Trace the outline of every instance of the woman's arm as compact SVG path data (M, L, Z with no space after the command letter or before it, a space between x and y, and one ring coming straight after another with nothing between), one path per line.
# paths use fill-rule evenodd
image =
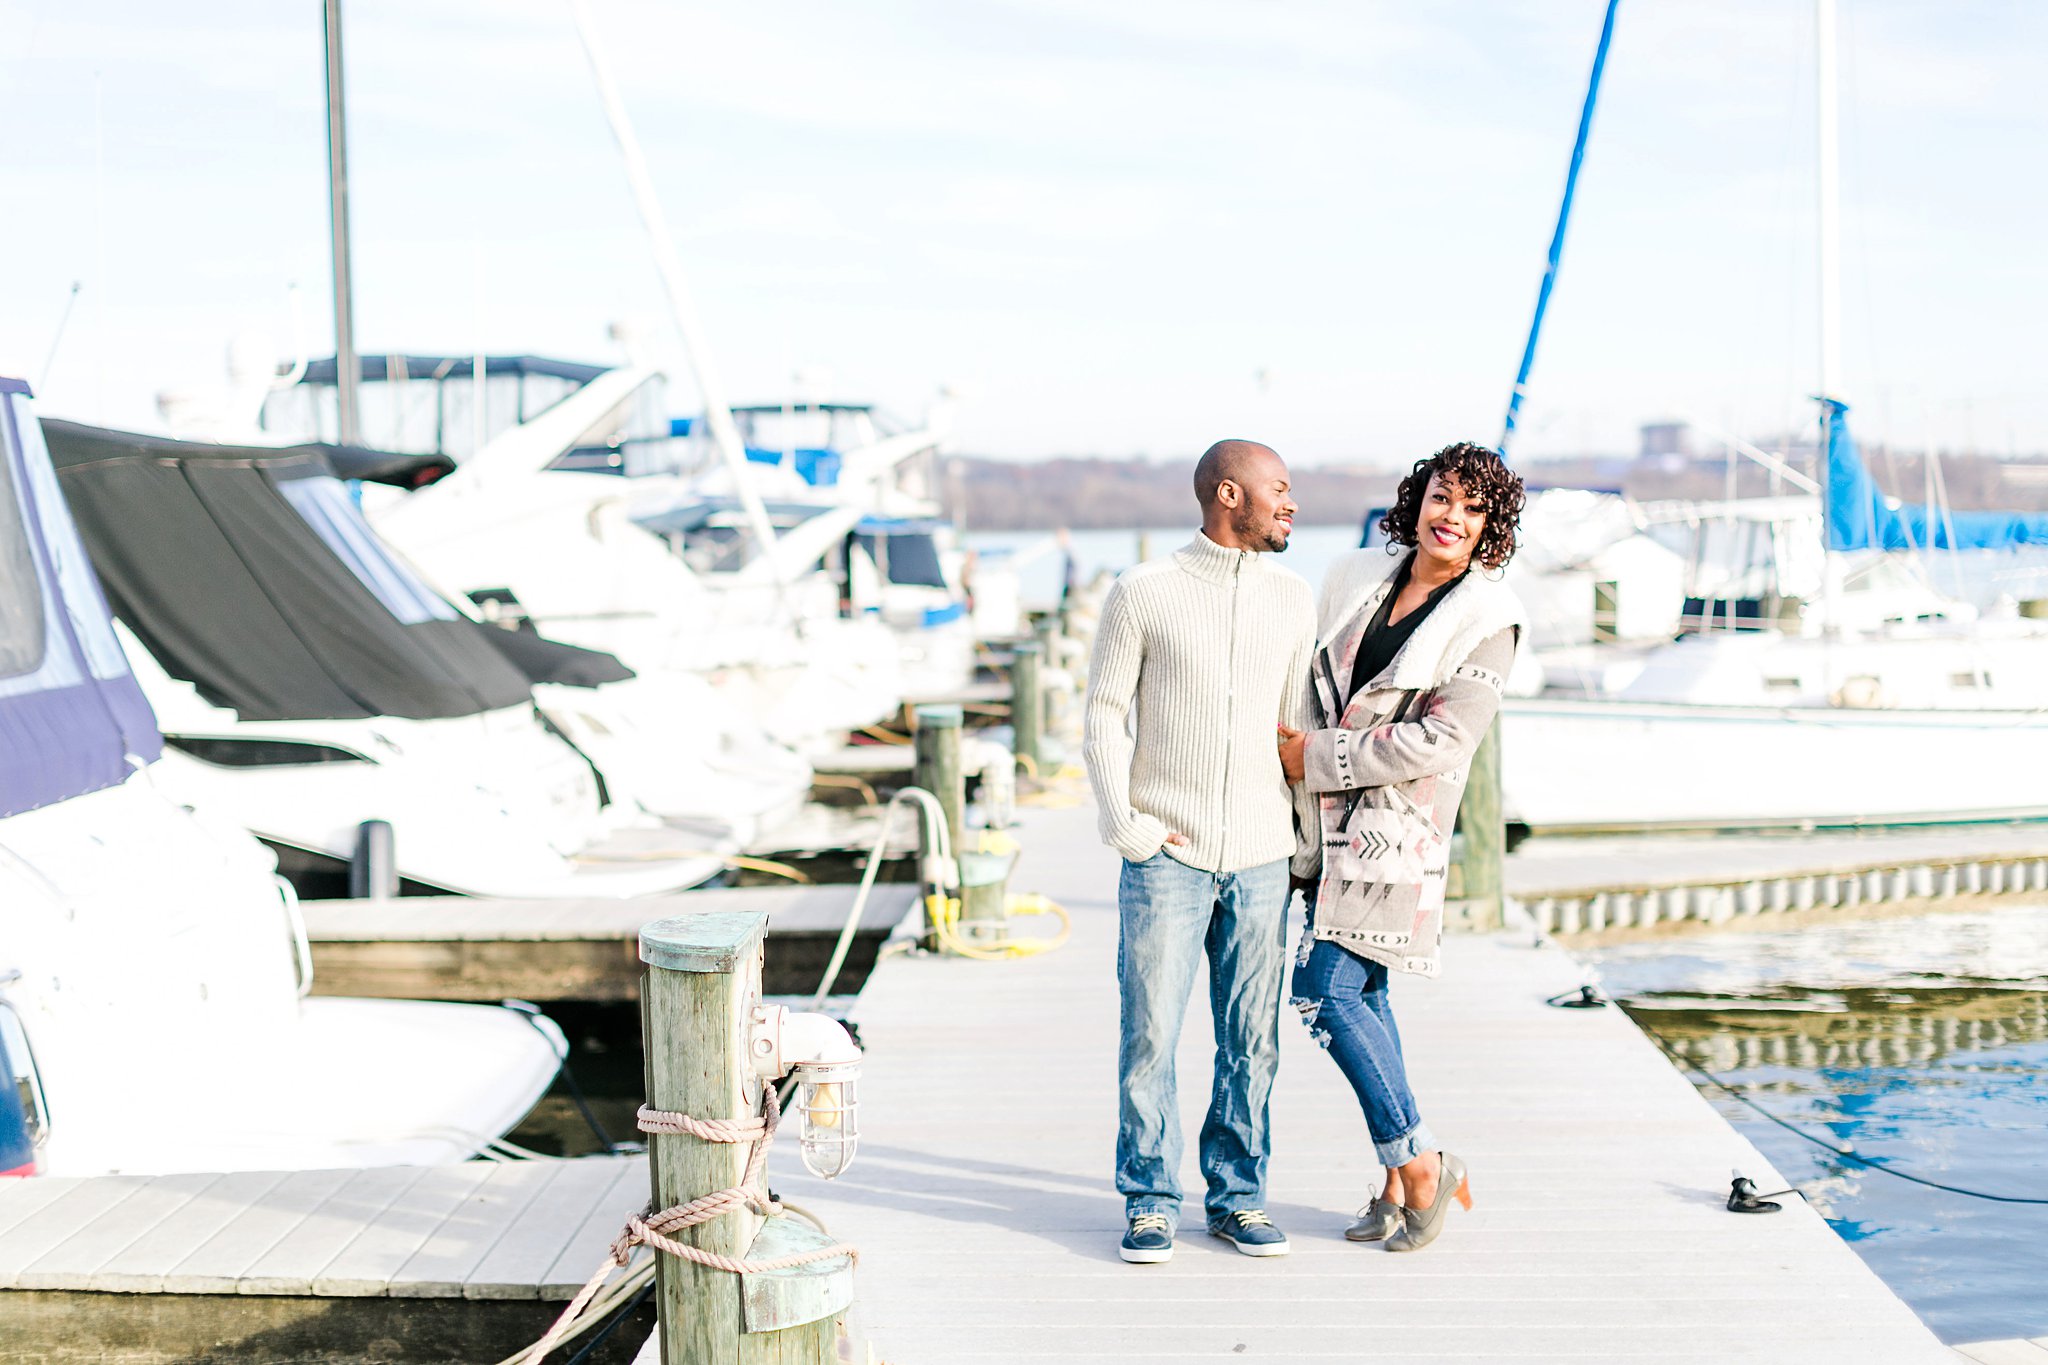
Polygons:
M1469 758L1492 725L1515 650L1515 631L1506 629L1484 640L1436 691L1425 713L1416 720L1385 725L1370 731L1327 729L1308 732L1304 744L1304 786L1311 792L1339 791L1386 785L1456 769Z

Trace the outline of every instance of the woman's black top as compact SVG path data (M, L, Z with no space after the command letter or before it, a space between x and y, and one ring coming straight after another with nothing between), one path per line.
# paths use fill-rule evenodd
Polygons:
M1385 669L1420 624L1456 584L1462 581L1463 575L1449 581L1431 592L1423 604L1396 623L1388 622L1395 604L1407 584L1413 560L1412 553L1398 571L1393 586L1361 638L1344 705L1367 683Z

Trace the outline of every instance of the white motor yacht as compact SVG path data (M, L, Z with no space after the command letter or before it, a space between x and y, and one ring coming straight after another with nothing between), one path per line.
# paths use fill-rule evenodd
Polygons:
M842 611L883 621L900 640L907 693L911 698L950 696L974 680L977 640L1014 638L1025 632L1017 576L1000 556L972 557L960 547L955 527L941 515L936 455L946 424L937 416L920 429L899 428L866 404L796 401L734 408L730 414L746 455L743 475L721 460L702 417L676 420L678 440L669 453L677 477L645 480L632 506L634 520L661 536L699 572L762 573L735 481L742 476L778 532L778 554L807 561L802 567L822 569L838 586Z
M553 1080L565 1045L551 1023L501 1008L308 997L312 965L296 900L265 847L240 829L195 811L160 787L162 739L119 643L96 577L41 444L25 384L0 378L0 1055L6 1058L0 1124L19 1124L30 1160L9 1159L7 1175L276 1170L464 1160L513 1127Z
M491 418L480 448L468 425L379 427L385 405L412 404L411 410L467 413L474 363L407 357L365 362L366 431L404 451L450 455L455 471L406 495L380 495L368 506L374 526L432 580L560 640L616 654L655 691L679 673L712 683L739 713L775 740L801 751L838 742L846 731L892 715L905 693L893 639L881 622L843 617L834 584L805 566L777 561L775 573L699 575L626 515L634 481L616 477L639 458L646 443L668 443L667 418L644 415L660 404L659 372L634 366L612 371L516 356L485 361ZM333 362L315 361L298 384L270 398L265 427L294 439L331 433ZM539 365L550 382L538 412L499 396ZM379 375L411 375L401 387Z
M48 421L43 428L84 537L121 622L136 643L136 672L170 739L159 781L196 807L244 826L283 852L288 873L324 890L359 856L377 856L372 832L389 840L397 877L416 888L487 895L624 897L677 890L702 883L723 869L722 852L688 831L672 831L625 799L604 803L592 763L534 713L531 656L566 657L628 677L619 664L535 638L524 642L465 617L423 584L375 538L321 448L228 447L171 441Z

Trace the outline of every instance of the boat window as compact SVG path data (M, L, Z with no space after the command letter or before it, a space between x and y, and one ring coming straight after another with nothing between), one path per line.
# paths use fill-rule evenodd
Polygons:
M457 620L455 609L431 590L373 534L341 481L332 478L313 477L287 480L279 485L285 498L356 577L398 619L409 626L431 620Z
M45 629L42 593L27 532L21 489L17 486L16 465L12 450L0 445L0 678L33 672L40 666L44 655ZM0 443L13 444L7 422L0 419Z
M301 741L223 737L167 735L164 742L168 747L215 766L249 768L284 767L343 762L373 762L367 756L347 749Z
M893 584L944 589L948 586L943 573L935 538L927 533L894 534L883 536L862 532L856 540L885 570L888 581Z
M10 1002L0 998L0 1057L6 1058L8 1075L0 1076L0 1082L9 1085L17 1093L31 1143L40 1148L48 1137L49 1121L47 1102L33 1052L24 1025Z
M59 594L95 679L124 678L130 671L85 550L60 489L40 425L25 394L11 394L15 430L22 441L29 484L44 543L54 564Z

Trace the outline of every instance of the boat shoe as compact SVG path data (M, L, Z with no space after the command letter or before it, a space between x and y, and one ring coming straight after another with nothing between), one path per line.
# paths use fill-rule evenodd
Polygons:
M1267 1257L1287 1255L1291 1249L1285 1234L1274 1225L1264 1210L1234 1210L1218 1225L1211 1228L1211 1233L1233 1243L1239 1252L1250 1256Z

